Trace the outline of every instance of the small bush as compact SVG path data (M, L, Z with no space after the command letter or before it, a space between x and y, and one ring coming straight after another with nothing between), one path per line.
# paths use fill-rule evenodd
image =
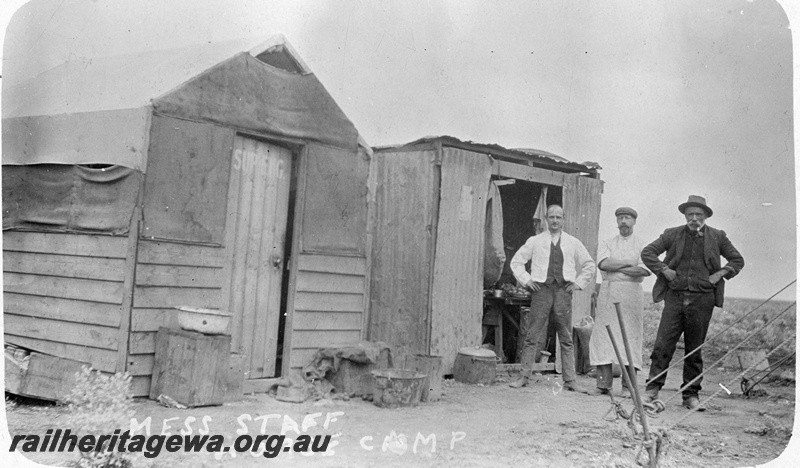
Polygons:
M12 411L16 408L17 404L17 402L12 398L14 397L9 397L9 394L5 394L5 408L7 412L11 412Z
M708 337L712 337L746 315L748 316L718 337L709 346L708 356L716 360L721 357L730 350L738 346L738 349L752 349L763 350L768 353L773 350L789 337L796 330L796 312L792 310L782 313L791 304L784 301L772 301L755 310L758 305L764 301L733 298L726 300L724 310L716 309L709 328ZM794 350L794 344L779 352L784 354ZM781 313L780 317L762 330L759 330Z
M71 424L80 435L95 435L112 434L117 429L123 432L129 427L131 418L134 413L132 406L131 377L127 372L107 375L84 366L77 376L77 382L67 399ZM132 466L130 454L120 452L116 451L97 451L82 453L82 457L76 465L83 468L96 468L103 467L126 468Z

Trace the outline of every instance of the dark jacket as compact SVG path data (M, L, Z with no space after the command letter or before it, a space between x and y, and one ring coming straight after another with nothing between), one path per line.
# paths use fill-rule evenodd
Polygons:
M646 267L658 276L653 289L653 299L655 303L663 300L668 287L666 278L661 274L662 269L668 268L676 270L682 255L685 243L686 225L666 229L659 238L642 249L641 257ZM725 267L729 270L715 286L715 303L716 307L722 307L724 298L724 280L732 278L738 274L744 266L744 259L727 237L725 232L706 225L704 237L704 262L710 275L721 269L720 256L724 257L728 262ZM664 262L660 261L658 257L666 251Z

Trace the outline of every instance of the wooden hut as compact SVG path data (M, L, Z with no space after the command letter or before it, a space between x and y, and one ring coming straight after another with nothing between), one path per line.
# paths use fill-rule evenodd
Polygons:
M370 151L353 125L285 39L280 35L258 45L232 41L115 57L76 58L35 77L15 80L11 73L3 76L3 204L4 314L6 343L64 358L85 362L104 372L130 371L135 395L148 395L154 356L154 336L159 327L171 325L179 305L231 311L232 352L244 355L245 391L262 390L266 379L304 366L318 347L361 339L366 298L366 191Z
M450 371L459 347L481 345L482 332L484 247L488 192L491 184L498 181L502 204L507 280L510 275L508 263L515 252L533 232L532 218L546 186L546 204L561 203L565 211L565 230L580 239L592 255L596 255L602 182L599 178L599 165L592 163L577 164L543 151L506 149L499 146L464 142L452 137L427 137L404 145L376 149L371 170L373 199L370 219L372 239L370 306L368 332L370 339L387 341L398 361L408 354L442 355L445 374ZM573 317L576 322L590 313L591 288L575 294Z

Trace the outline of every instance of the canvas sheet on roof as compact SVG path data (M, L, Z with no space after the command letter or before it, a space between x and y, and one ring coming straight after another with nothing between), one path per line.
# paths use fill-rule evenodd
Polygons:
M26 57L25 63L15 62L5 63L9 70L3 70L2 88L3 96L3 117L13 117L78 113L87 113L107 110L140 108L146 105L153 99L174 90L194 77L235 56L250 49L263 39L252 39L200 43L178 47L140 51L133 53L110 55L69 54L70 59L28 76L19 73L18 67L24 69L33 58Z
M180 88L154 101L154 109L159 113L221 124L239 129L250 130L263 134L288 137L317 142L339 148L356 151L359 133L336 103L313 74L302 75L275 68L260 61L247 53L242 53L198 76Z
M4 118L2 123L3 153L3 165L57 164L107 164L123 166L144 172L146 161L146 149L149 108L141 108L55 115L46 115Z
M158 81L158 70L165 67L179 67L183 62L148 61L149 54L127 57L121 63L117 57L98 59L80 67L61 67L43 75L4 90L3 129L3 164L21 165L43 163L120 165L143 171L147 165L145 145L149 134L149 119L153 109L162 114L215 123L240 130L317 142L355 151L358 143L358 131L313 74L298 74L276 68L262 62L245 51L188 77L171 73L170 77L181 77L184 82Z
M123 234L128 232L142 177L141 173L126 167L116 166L103 169L93 169L81 166L48 164L22 166L4 166L2 173L3 195L3 229L24 228L40 230L66 232L98 232L112 234Z

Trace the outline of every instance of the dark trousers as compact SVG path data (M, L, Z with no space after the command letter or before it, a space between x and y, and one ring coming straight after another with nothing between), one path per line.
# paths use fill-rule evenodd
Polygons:
M553 319L561 348L562 370L563 380L567 382L575 380L575 363L572 336L572 294L566 291L563 286L559 286L555 282L548 284L541 284L540 291L532 291L530 311L521 315L521 332L524 336L523 347L521 354L521 362L524 373L529 374L546 341L549 321Z
M715 303L715 297L713 292L703 293L667 290L665 297L665 305L661 318L653 351L650 357L652 361L646 390L660 389L666 381L667 373L653 380L653 378L668 368L680 336L684 334L685 354L687 355L696 348L704 344ZM703 370L702 350L699 350L684 360L683 371L683 386L702 374ZM702 376L683 391L683 397L696 396L701 389Z

